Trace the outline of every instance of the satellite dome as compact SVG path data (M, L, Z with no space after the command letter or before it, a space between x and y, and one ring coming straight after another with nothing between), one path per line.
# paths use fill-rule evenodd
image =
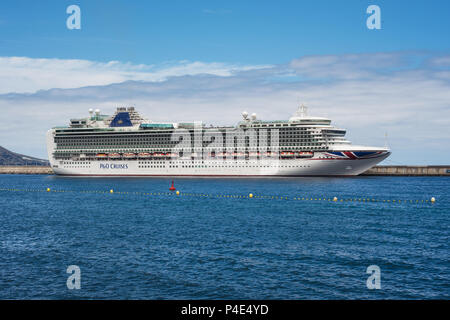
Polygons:
M256 120L257 116L256 113L252 113L251 118L253 119L251 120Z
M248 112L244 111L242 113L243 118L246 119L248 118Z

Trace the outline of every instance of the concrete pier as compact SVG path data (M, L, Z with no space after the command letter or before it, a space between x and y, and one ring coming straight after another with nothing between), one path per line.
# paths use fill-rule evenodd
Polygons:
M450 166L404 166L398 165L400 166L376 166L363 173L362 175L381 176L450 176Z
M54 174L52 168L47 166L0 166L0 174L43 174L45 175Z

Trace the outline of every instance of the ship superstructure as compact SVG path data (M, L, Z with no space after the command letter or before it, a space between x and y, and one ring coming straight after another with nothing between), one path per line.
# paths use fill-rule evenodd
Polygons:
M254 114L242 113L242 120L234 127L208 126L195 122L176 123L154 122L144 118L132 107L118 108L112 116L101 115L100 110L89 110L89 118L72 119L68 127L55 127L47 132L48 153L51 165L55 173L63 175L111 176L300 176L357 175L365 171L389 156L390 152L387 148L370 147L353 145L345 138L346 130L332 126L330 119L308 116L306 107L302 104L295 114L288 120L262 121Z

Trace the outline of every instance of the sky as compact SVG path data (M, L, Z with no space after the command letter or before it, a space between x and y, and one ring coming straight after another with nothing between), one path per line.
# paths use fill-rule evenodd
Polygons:
M103 113L113 113L116 107L133 105L143 114L154 121L202 121L206 123L233 125L240 120L240 113L245 110L267 120L290 118L300 102L307 103L311 115L330 117L336 126L347 129L347 137L356 144L379 146L389 145L393 153L383 164L449 164L450 114L450 1L317 0L313 1L116 1L112 0L66 1L16 1L0 1L0 107L3 115L0 119L0 145L16 152L46 158L45 133L50 127L67 124L70 118L86 116L88 108L100 108ZM81 12L81 29L68 29L66 23L70 15L65 10L71 5L79 5ZM381 29L368 29L366 22L370 15L366 11L369 5L378 5L381 13Z

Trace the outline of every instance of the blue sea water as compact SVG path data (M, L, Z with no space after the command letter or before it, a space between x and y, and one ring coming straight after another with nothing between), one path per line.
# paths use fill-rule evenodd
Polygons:
M182 195L166 194L172 180L164 178L102 178L67 178L52 176L0 175L0 299L321 299L450 299L449 249L450 179L445 177L359 177L349 178L175 179L175 185ZM78 265L81 271L81 290L69 290L66 285L68 265ZM366 285L368 265L378 265L381 271L381 290L369 290ZM380 199L376 202L339 201L339 199ZM254 198L225 197L229 195L245 196L253 192ZM427 202L432 196L436 198L436 203ZM337 196L338 202L327 201Z

